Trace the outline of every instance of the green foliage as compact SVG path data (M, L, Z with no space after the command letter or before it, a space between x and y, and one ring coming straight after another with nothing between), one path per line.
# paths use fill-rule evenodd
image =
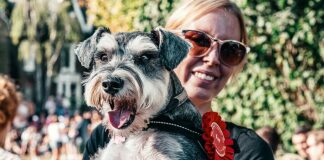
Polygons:
M158 26L163 26L165 22L166 18L170 13L174 6L179 0L169 0L165 1L159 0L125 0L107 1L103 0L91 1L89 0L87 4L88 8L87 14L90 22L96 26L105 26L110 28L113 32L124 31L139 30L143 30L148 31Z
M93 0L88 0L87 5L87 11L88 19L89 23L90 23L96 26L105 26L110 28L113 32L124 31L129 31L133 29L133 23L134 19L139 16L138 15L139 11L143 3L143 0L117 0L113 1L101 0L91 1Z
M179 1L180 0L144 0L143 6L140 10L139 18L135 21L134 27L139 30L149 31L159 26L163 26L166 22L166 18L170 15L172 10L174 7Z
M324 121L324 90L323 86L324 74L323 64L324 54L323 50L324 44L324 36L323 25L324 12L320 6L324 6L324 2L319 0L311 1L273 1L275 0L268 1L254 0L252 1L236 1L239 2L245 16L249 35L250 44L252 51L249 55L249 61L244 71L238 76L234 82L229 84L219 96L215 99L214 110L221 112L225 119L256 129L266 125L275 126L282 137L284 150L293 151L290 140L294 129L299 125L305 123L309 123L313 124L315 128L323 127Z
M5 0L0 0L0 11L3 10L5 10L7 6L7 1Z

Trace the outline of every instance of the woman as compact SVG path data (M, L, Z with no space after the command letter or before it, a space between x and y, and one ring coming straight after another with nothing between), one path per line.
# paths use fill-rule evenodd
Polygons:
M245 44L247 43L247 35L242 14L237 6L228 0L191 0L187 1L172 14L166 25L166 29L181 31L184 38L191 42L192 47L188 55L178 66L175 70L174 70L187 92L190 99L198 109L202 115L211 110L212 101L224 87L229 80L242 70L247 58L246 54L248 53L249 49ZM227 122L227 128L230 132L230 137L234 142L234 159L244 160L247 159L274 159L272 152L268 145L252 130Z
M5 143L6 135L9 131L11 127L12 122L15 116L19 103L19 96L16 90L14 83L12 83L8 77L1 75L0 76L0 159L17 160L21 159L18 156L11 153L5 150L4 147Z

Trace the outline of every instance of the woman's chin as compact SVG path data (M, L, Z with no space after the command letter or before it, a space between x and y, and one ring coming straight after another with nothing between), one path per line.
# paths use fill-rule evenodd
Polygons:
M188 91L187 89L187 93L189 97L192 101L196 101L201 102L211 101L214 96L210 91L210 88L209 90L204 88L198 87L191 87Z

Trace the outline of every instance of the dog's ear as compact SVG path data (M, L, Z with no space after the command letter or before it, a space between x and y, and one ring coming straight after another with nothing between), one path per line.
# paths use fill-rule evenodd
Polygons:
M191 45L187 42L173 33L168 31L161 28L158 28L153 31L152 32L154 39L155 43L158 44L161 56L161 59L164 66L169 70L173 70L186 56L189 51Z
M97 29L93 35L77 45L74 51L78 58L82 66L83 66L88 69L90 68L91 64L93 61L94 52L96 51L96 45L101 37L102 37L103 33L109 33L110 35L111 31L108 29L110 28L101 27Z

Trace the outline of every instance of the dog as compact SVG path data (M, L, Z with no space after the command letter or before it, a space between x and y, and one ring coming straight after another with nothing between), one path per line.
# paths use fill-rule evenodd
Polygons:
M82 66L91 71L88 76L84 79L85 91L84 95L87 105L95 107L101 112L104 118L102 123L108 130L111 137L110 141L104 148L100 148L92 159L119 160L128 160L132 159L141 160L200 160L207 159L203 146L201 138L202 130L202 122L200 114L188 98L185 91L177 77L172 70L180 63L187 54L190 48L190 44L178 36L171 32L161 28L156 29L151 32L125 32L113 33L107 28L98 28L93 35L76 46L75 52Z

